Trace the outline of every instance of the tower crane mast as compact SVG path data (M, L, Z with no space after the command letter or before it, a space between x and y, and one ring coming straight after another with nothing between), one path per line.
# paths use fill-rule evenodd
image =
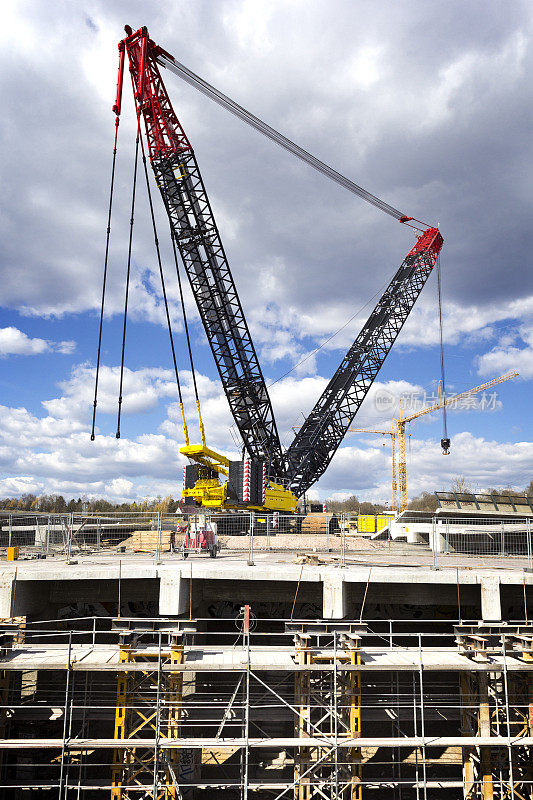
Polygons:
M415 420L445 407L450 407L467 398L503 383L518 376L518 372L512 371L503 375L450 397L443 397L435 403L412 414L405 416L401 415L398 419L392 420L397 432L398 456L398 500L400 512L407 508L407 477L406 454L406 426Z
M391 437L392 461L392 509L396 512L401 512L407 508L407 473L406 450L406 426L415 420L446 407L452 407L461 401L516 377L520 374L514 370L501 376L452 396L448 397L442 397L435 403L409 415L392 419L391 429L349 428L348 432L357 433L386 435Z

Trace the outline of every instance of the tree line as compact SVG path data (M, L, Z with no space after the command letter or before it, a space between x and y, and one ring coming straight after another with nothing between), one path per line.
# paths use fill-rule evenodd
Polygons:
M84 496L77 499L66 500L61 494L46 494L39 496L27 493L18 498L8 498L0 499L0 509L15 511L29 511L49 513L66 513L71 512L90 513L122 511L127 512L154 511L161 511L165 513L174 513L180 506L179 501L170 496L166 497L159 497L128 503L113 503L103 498L94 499Z
M181 507L181 501L175 499L171 496L146 499L129 503L113 503L103 498L94 499L86 496L68 500L58 494L45 494L37 496L28 492L19 497L11 497L0 499L0 509L6 511L30 511L48 513L66 513L70 512L87 513L160 511L166 513L174 513ZM364 501L354 494L343 500L326 500L327 512L340 513L353 513L375 515L391 510L387 504ZM412 510L435 511L438 505L434 493L425 491L411 500L407 507ZM516 497L527 495L533 496L533 479L523 490L516 490L509 487L486 489L487 493L509 495ZM452 482L449 490L460 493L469 493L473 492L464 476L457 476Z

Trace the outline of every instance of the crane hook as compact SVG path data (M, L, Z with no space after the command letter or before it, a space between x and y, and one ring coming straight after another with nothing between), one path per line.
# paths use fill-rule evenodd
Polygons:
M450 448L451 442L449 438L442 438L441 441L442 454L445 455L449 455L450 453Z

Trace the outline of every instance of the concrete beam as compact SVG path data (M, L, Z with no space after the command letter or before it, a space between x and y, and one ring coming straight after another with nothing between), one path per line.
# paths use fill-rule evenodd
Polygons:
M501 602L500 581L498 576L481 577L481 609L483 621L490 622L497 622L502 620Z
M341 619L345 617L347 613L347 594L343 573L325 573L323 580L323 617L326 619Z
M189 607L190 578L185 579L181 575L181 570L163 571L160 576L159 607L159 614L162 616L171 616L180 615L186 612Z
M13 580L11 575L3 574L0 579L0 618L10 618L12 611L12 600Z

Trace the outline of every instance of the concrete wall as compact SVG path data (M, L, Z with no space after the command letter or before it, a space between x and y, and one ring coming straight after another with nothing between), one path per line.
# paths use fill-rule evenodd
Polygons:
M480 618L488 621L505 619L511 608L518 609L523 601L524 583L529 597L529 617L533 616L533 575L517 569L444 568L435 570L425 566L399 567L388 566L350 565L345 568L331 565L299 565L288 562L268 562L249 567L241 560L197 560L193 565L192 585L190 567L180 562L163 565L132 563L122 567L120 586L121 614L137 616L175 616L187 614L209 617L235 616L243 605L250 604L258 616L285 618L290 617L293 606L295 618L358 619L366 592L364 618L435 618L440 608L446 615L458 617L459 602L463 618ZM0 616L27 615L36 619L52 619L56 615L117 614L119 590L116 565L68 565L64 563L30 562L18 565L15 583L13 566L0 567Z

